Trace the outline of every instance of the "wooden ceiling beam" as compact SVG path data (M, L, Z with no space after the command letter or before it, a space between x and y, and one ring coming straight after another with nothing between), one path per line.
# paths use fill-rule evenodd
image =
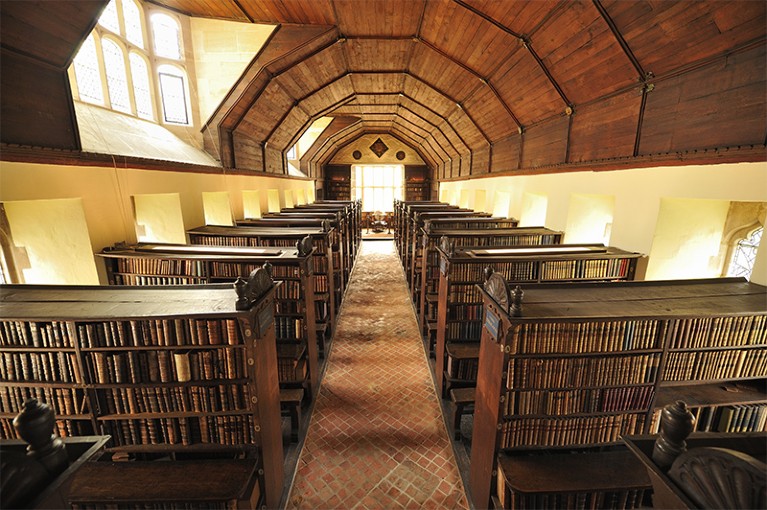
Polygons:
M602 4L600 0L592 0L593 3L600 15L607 25L626 56L635 68L639 81L645 81L651 77L653 73L647 73L642 66L627 43L607 11Z

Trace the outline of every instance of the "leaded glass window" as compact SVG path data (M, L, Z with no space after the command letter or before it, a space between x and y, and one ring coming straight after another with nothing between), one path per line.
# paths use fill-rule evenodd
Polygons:
M189 124L187 109L185 79L182 72L172 66L166 65L160 67L159 72L160 90L163 108L164 119L166 122L180 124Z
M763 226L752 231L749 236L738 241L734 247L732 257L728 269L727 276L741 276L749 279L754 267L757 251L760 243L763 231Z
M120 30L118 14L116 2L115 0L111 0L104 9L98 21L98 24L116 34L120 34Z
M113 109L129 113L131 113L131 109L129 95L124 56L122 49L114 42L108 39L102 39L102 47L107 78L107 84L111 105Z
M74 61L74 69L80 100L103 105L104 99L96 47L94 36L91 34L83 43Z
M154 119L153 109L148 67L146 62L142 57L131 51L129 57L134 93L134 97L138 116L150 120Z
M157 56L164 57L176 60L181 60L181 54L180 31L179 26L173 18L164 14L154 14L151 18L151 22L155 53Z
M123 15L125 27L125 34L128 41L143 49L144 45L143 31L141 21L142 12L138 5L132 0L123 0Z

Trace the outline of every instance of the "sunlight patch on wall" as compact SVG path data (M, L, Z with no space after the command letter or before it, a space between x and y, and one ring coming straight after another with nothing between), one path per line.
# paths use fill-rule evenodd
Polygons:
M244 219L257 219L262 217L261 212L261 194L259 190L243 190L242 193Z
M166 194L144 194L132 196L137 238L139 242L154 242L178 244L186 244L186 236L179 193L168 193Z
M519 226L546 226L546 218L548 203L548 196L531 193L523 193L521 212L519 220Z
M268 189L267 192L267 209L269 213L276 212L280 212L281 208L280 203L279 190L275 189Z
M234 225L232 214L230 201L228 192L203 192L202 195L205 225L230 226Z
M609 246L611 227L612 227L615 199L613 195L572 194L570 197L564 243L601 243Z

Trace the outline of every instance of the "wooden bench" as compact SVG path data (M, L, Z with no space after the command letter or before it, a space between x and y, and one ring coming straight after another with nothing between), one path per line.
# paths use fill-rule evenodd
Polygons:
M301 407L305 389L299 388L280 389L280 401L281 409L285 415L289 416L291 425L291 442L298 442L298 433L300 425Z
M475 396L475 388L456 388L449 391L450 399L455 406L453 426L454 438L456 440L461 440L461 430L460 432L461 421L463 414L473 414L474 410Z
M447 398L449 391L455 388L463 388L476 386L476 376L479 354L480 344L477 342L450 342L445 345L446 361L447 365L442 374L443 380L443 388L442 397ZM435 361L440 364L440 359Z

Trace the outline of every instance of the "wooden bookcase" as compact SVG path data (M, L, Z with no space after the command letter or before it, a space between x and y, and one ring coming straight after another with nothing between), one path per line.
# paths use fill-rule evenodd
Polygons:
M453 206L431 205L422 205L416 204L407 206L404 214L402 218L401 250L400 254L403 267L407 274L410 269L410 263L412 256L412 237L414 234L413 223L417 214L430 212L434 213L441 212L446 213L446 217L471 216L476 215L474 211Z
M435 376L440 391L445 398L452 387L469 387L475 384L482 326L482 298L476 286L485 281L490 270L515 283L596 281L609 282L633 280L637 261L643 255L601 245L557 245L562 233L548 229L523 227L514 229L495 230L493 236L476 238L485 240L485 246L464 246L457 251L455 247L460 231L451 237L442 235L438 249L440 278L436 310ZM478 231L471 231L470 238Z
M328 221L318 227L288 227L203 226L188 230L187 235L192 245L211 246L255 247L264 246L287 247L294 248L306 235L311 238L314 249L313 256L313 265L316 335L320 357L324 356L331 340L335 325L338 307L343 290L341 268L333 266L342 259L333 253L337 233Z
M269 247L247 247L145 244L107 248L97 255L105 260L110 285L173 285L178 278L188 278L199 284L233 282L239 277L245 278L253 271L261 267L267 267L272 279L283 282L275 293L275 331L277 346L279 384L286 388L301 387L308 391L304 394L310 399L318 390L320 382L315 320L314 278L312 272L313 251L310 238L306 236L295 248Z
M260 480L267 507L277 507L281 496L284 478L274 313L274 294L278 287L262 268L238 284L172 287L141 287L0 285L0 343L0 376L2 437L15 437L11 423L25 394L43 392L43 399L58 415L57 430L61 436L112 435L111 451L152 452L177 449L182 444L186 452L215 450L223 444L258 450L264 472Z
M325 189L324 196L324 200L332 200L347 201L351 200L351 165L327 165L324 170L325 177L324 188Z
M343 296L343 292L348 282L352 260L351 252L352 240L347 215L340 213L327 212L314 214L300 213L289 214L277 213L269 213L264 217L260 219L236 220L237 227L302 228L322 228L323 222L330 222L330 225L337 234L333 238L332 248L333 264L334 269L340 270L340 277L341 293L336 295L336 308L338 309Z
M402 262L404 269L405 265L404 257L405 243L405 231L406 219L408 215L408 211L410 207L424 208L436 210L448 208L457 209L457 207L446 203L438 202L404 201L395 200L394 205L394 229L395 245L399 256Z
M615 461L605 454L625 451L619 437L647 433L655 408L672 399L738 403L738 392L722 398L726 390L711 387L715 384L763 384L767 376L767 363L761 362L767 354L767 288L734 278L699 280L620 282L608 285L589 283L527 285L512 290L497 272L478 290L484 305L470 469L470 487L475 507L486 508L494 492L506 508L522 508L545 502L552 507L567 496L588 504L613 493L623 502L637 495L635 466L624 458ZM744 362L731 365L720 362L733 352ZM750 391L742 397L746 403L766 400L763 390L760 400ZM679 370L699 371L679 378ZM573 487L570 493L562 494L562 487Z
M411 166L405 166L405 201L422 201L429 200L431 193L431 183L429 177L429 169L425 166Z
M350 233L354 249L352 257L356 258L361 240L362 230L362 200L350 200L346 201L340 200L322 200L309 204L297 206L291 210L303 212L310 211L320 212L329 211L340 211L348 218L348 222L350 226ZM288 209L283 210L288 212Z

